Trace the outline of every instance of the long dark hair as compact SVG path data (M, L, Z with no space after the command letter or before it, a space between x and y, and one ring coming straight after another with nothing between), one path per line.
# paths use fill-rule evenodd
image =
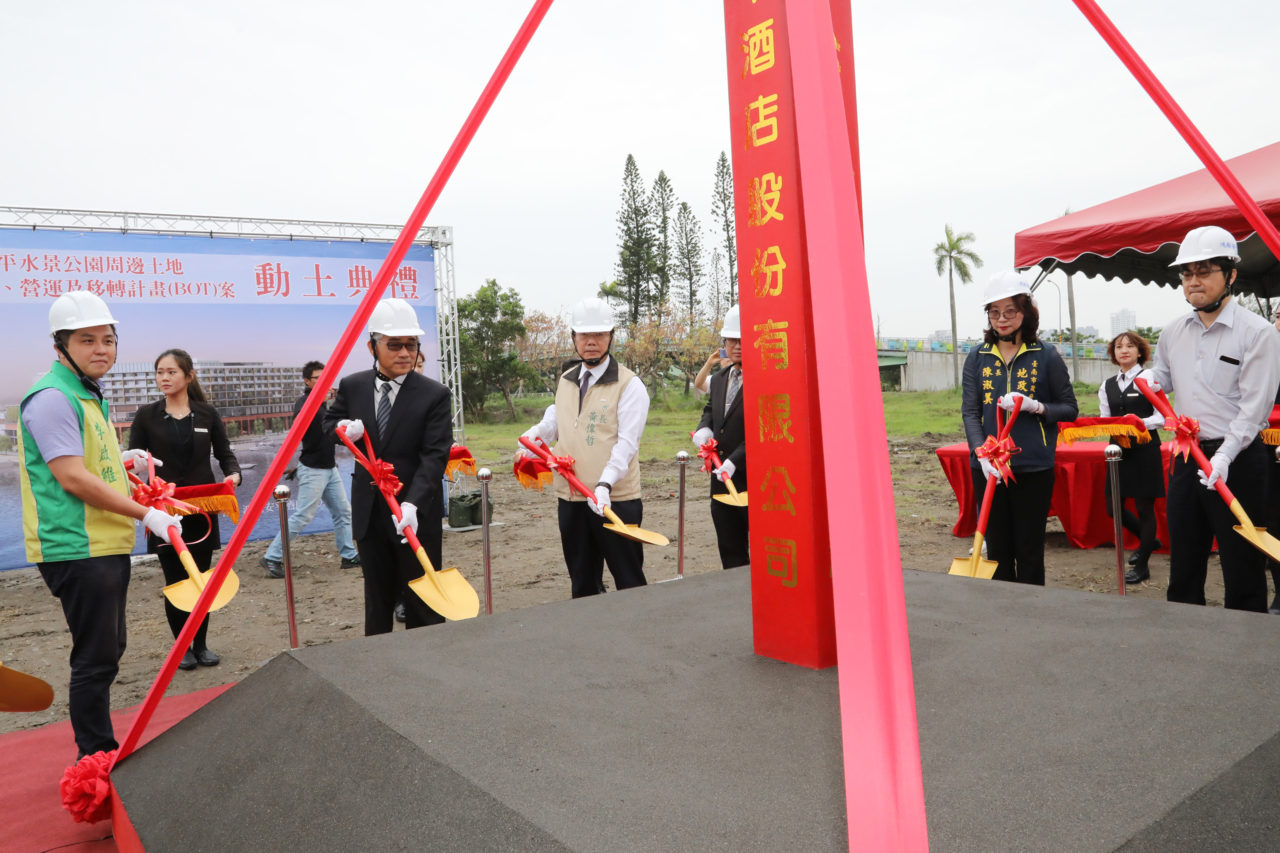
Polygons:
M1017 308L1022 312L1023 320L1020 330L1022 343L1030 343L1036 339L1039 326L1039 314L1034 302L1027 294L1018 293L1010 297ZM999 341L999 336L988 320L988 326L984 333L984 343L994 345ZM991 304L986 304L984 308L984 313L990 310Z
M159 361L168 356L174 359L178 367L184 374L188 381L187 391L189 400L202 403L209 403L200 383L194 369L193 359L186 351L178 348L172 348L164 351L155 360L154 369L158 370Z

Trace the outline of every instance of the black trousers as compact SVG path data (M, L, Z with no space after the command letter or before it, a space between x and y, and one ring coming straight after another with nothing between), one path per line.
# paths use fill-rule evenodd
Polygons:
M130 571L130 557L126 554L37 564L47 587L61 603L72 639L70 659L69 708L74 737L81 756L118 748L110 716L110 688L118 672L120 660L126 649L126 605Z
M1042 471L1017 471L1013 482L996 484L985 538L988 558L998 564L993 579L1044 586L1045 580L1044 549L1046 523L1053 493L1054 470L1049 469ZM977 503L980 509L986 486L986 479L980 468L972 468Z
M183 566L175 549L168 545L158 547L156 552L167 585L188 579L188 574ZM190 614L175 607L165 597L164 604L167 621L175 638L179 635ZM211 568L213 549L201 543L187 546L200 573L207 572ZM191 648L196 651L207 649L207 634L209 623L209 617L207 613L193 640Z
M357 540L356 545L363 573L365 602L365 636L392 632L394 622L394 612L397 602L402 600L405 606L405 627L409 629L443 623L445 619L426 604L418 595L408 588L408 582L423 576L424 570L408 544L400 542L401 536L396 533L391 512L375 512L364 538ZM432 502L420 514L419 538L428 557L437 571L441 570L442 542L439 505Z
M1171 534L1170 577L1167 601L1203 605L1208 556L1216 536L1224 584L1224 605L1227 609L1267 612L1266 556L1233 530L1236 520L1216 490L1206 489L1197 476L1198 466L1192 457L1185 461L1179 456L1173 460L1167 503L1168 527ZM1265 509L1267 450L1261 440L1256 440L1240 452L1228 471L1227 484L1247 514L1257 524ZM1213 456L1206 447L1206 456Z
M570 577L572 598L577 598L604 593L603 568L606 561L618 590L647 585L643 570L643 547L640 543L604 529L605 519L591 511L586 502L560 499L558 503L558 519L563 552ZM612 502L611 509L625 524L642 524L642 499Z
M727 505L713 498L710 503L712 520L716 531L718 548L723 570L750 565L749 550L749 523L748 508Z

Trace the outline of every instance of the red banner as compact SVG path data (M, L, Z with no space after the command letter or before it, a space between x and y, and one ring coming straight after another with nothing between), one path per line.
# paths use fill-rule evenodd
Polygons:
M758 654L818 669L836 664L829 548L826 525L825 486L821 474L822 437L815 408L817 371L813 361L812 326L807 303L808 280L790 71L783 0L726 0L725 9L737 241L739 302L743 327L745 409L750 493L754 649Z

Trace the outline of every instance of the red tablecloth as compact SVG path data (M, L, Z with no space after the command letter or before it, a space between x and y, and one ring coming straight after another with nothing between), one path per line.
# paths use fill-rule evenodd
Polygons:
M1081 442L1070 445L1059 445L1056 450L1054 490L1049 514L1058 516L1070 542L1081 549L1113 544L1113 522L1107 515L1104 503L1104 485L1107 474L1104 456L1105 442ZM952 533L960 538L972 536L976 527L977 509L969 463L969 452L966 443L940 447L936 452L959 505L959 516ZM1166 549L1169 541L1164 498L1156 500L1157 535ZM1169 475L1171 444L1166 442L1161 448L1166 484ZM1125 530L1125 546L1131 550L1139 545L1137 538Z

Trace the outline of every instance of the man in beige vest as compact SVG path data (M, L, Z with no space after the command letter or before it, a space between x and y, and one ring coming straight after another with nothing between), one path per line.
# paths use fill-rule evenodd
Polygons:
M603 507L610 507L625 523L639 525L643 520L637 447L647 419L649 398L642 380L610 356L614 325L612 314L602 299L590 298L575 304L571 318L572 340L580 361L561 374L554 403L548 407L541 422L525 432L523 436L552 444L555 455L573 457L577 477L590 487L594 483L594 502L571 490L564 479L557 477L558 515L562 546L571 581L572 598L604 593L603 566L606 561L618 590L645 585L642 545L604 529Z

